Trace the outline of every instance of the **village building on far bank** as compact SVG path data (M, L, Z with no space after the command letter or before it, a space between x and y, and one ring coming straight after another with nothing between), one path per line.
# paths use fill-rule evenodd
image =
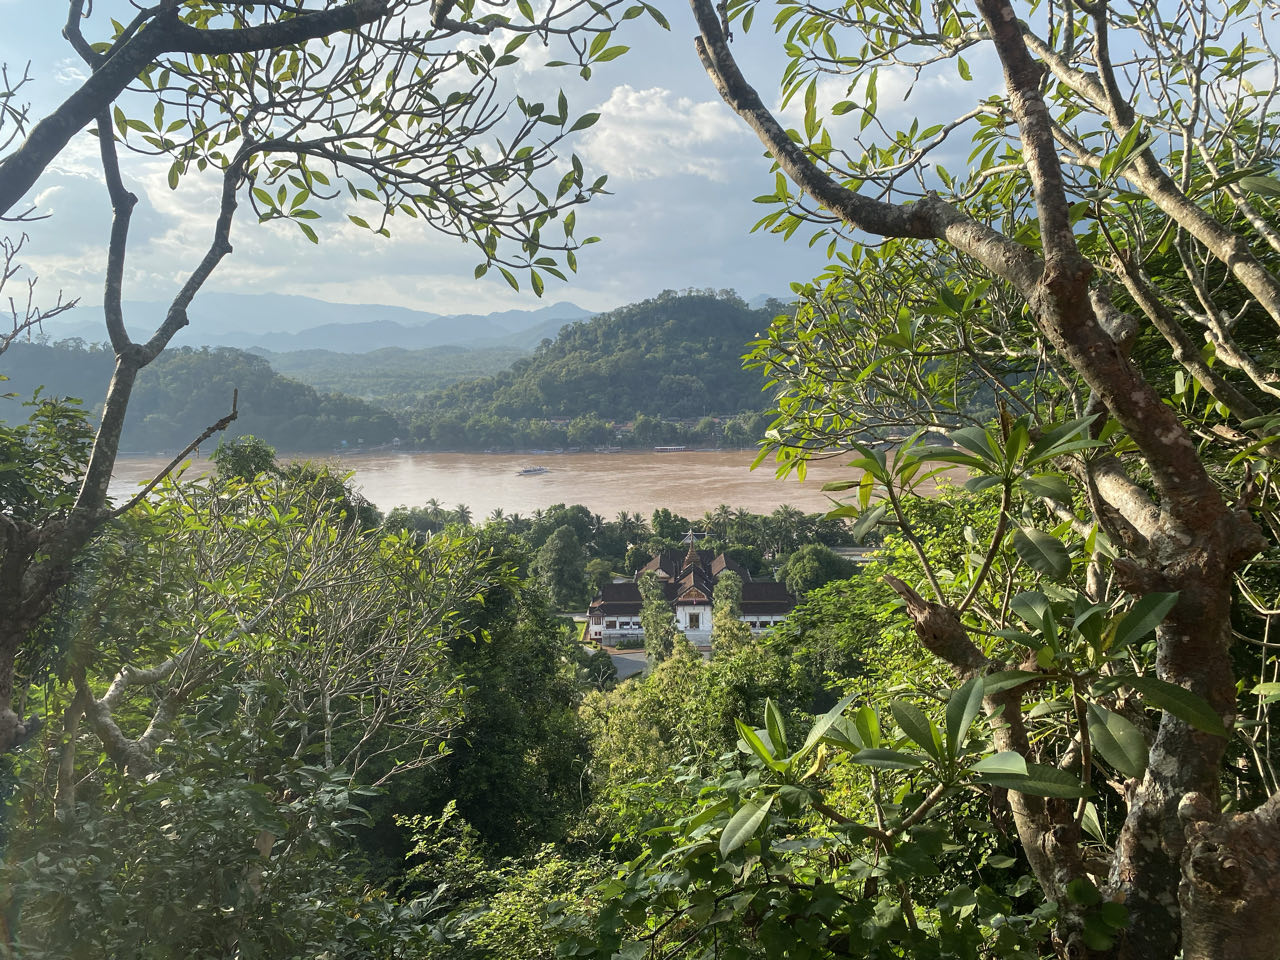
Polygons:
M708 650L711 646L712 600L715 582L726 571L732 571L742 579L741 619L756 633L763 632L784 619L795 605L795 599L782 584L770 581L755 581L745 569L722 553L697 549L692 537L688 550L682 555L679 550L668 550L654 557L630 580L606 584L590 604L587 640L606 646L616 646L620 640L643 639L640 617L642 602L638 579L652 570L661 582L667 599L675 611L677 626L697 649Z

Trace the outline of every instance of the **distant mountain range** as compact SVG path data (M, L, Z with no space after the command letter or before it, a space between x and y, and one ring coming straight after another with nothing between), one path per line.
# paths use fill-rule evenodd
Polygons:
M444 449L537 448L614 442L616 430L602 421L636 421L636 444L746 444L768 424L760 374L742 369L742 356L784 306L776 301L754 310L735 296L665 291L657 297L578 322L571 315L586 313L571 304L467 318L409 314L413 325L375 314L401 309L346 307L298 297L210 297L191 324L214 340L235 335L219 328L258 323L287 328L267 336L309 348L280 351L175 344L139 375L125 432L126 449L174 450L221 414L233 390L239 390L241 416L234 432L250 432L287 451L326 449L343 442L375 444L398 436L415 445ZM86 344L15 343L0 359L6 390L23 399L43 385L50 395L78 395L96 412L113 367L113 354L96 328L82 335ZM374 331L443 332L454 330L503 329L537 343L533 347L493 346L478 340L414 349L378 346ZM362 339L345 353L320 348L321 333L335 329ZM375 315L371 320L303 326L306 321L365 308ZM159 311L157 303L128 306L136 337L142 337L148 309ZM0 419L19 419L27 413L13 400L0 411ZM60 324L49 340L69 340L76 332ZM716 417L695 429L674 421ZM571 432L562 424L583 421Z
M554 338L564 324L585 320L594 314L566 301L531 310L509 310L485 314L440 315L397 306L333 303L305 297L279 294L230 294L209 292L199 295L189 312L191 323L173 339L174 346L226 346L282 353L303 350L327 350L339 353L363 353L388 348L418 350L442 346L532 348L545 338ZM88 307L60 319L45 330L51 340L78 338L94 343L107 339L99 307ZM167 303L137 301L124 303L125 320L134 338L145 338L162 321Z

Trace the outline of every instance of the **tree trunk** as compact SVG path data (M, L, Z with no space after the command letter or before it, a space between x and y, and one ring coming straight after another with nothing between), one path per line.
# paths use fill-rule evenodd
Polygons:
M1219 816L1216 803L1203 794L1189 794L1183 801L1178 812L1185 826L1187 840L1181 863L1183 876L1180 893L1183 922L1183 955L1186 960L1280 960L1280 796L1275 796L1256 810L1229 818Z

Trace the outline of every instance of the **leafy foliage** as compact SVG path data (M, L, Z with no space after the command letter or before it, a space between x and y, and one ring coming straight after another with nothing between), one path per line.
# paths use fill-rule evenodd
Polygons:
M585 597L586 585L583 573L585 563L580 542L572 528L566 525L560 527L542 544L531 566L531 572L546 588L554 605L561 609L571 609L582 603Z
M854 573L855 568L851 562L840 557L828 548L820 544L807 544L791 554L781 572L782 580L793 595L800 596L833 580L846 579Z
M277 467L275 450L268 444L252 435L244 435L228 443L225 439L220 440L211 458L216 466L220 477L245 481L251 481L261 474L272 471Z
M656 573L651 570L643 574L638 582L642 603L639 617L645 640L646 656L650 669L673 655L677 649L689 644L677 626L674 609L668 601L663 586Z
M603 954L994 955L1269 958L1275 938L1258 932L1280 905L1276 764L1255 734L1233 731L1244 689L1258 689L1272 668L1263 619L1276 585L1253 558L1274 553L1277 523L1255 477L1271 475L1276 448L1274 324L1280 321L1274 178L1280 131L1273 114L1275 29L1267 4L1183 3L1178 14L1201 25L1194 37L1157 7L982 0L967 7L859 1L826 7L779 2L772 24L786 58L776 109L751 86L730 42L766 5L692 0L701 64L774 161L775 179L759 226L787 237L808 226L831 262L814 284L796 284L801 310L777 320L753 356L780 391L766 451L803 475L806 458L853 447L856 475L834 486L857 535L891 523L915 557L914 569L885 574L920 644L952 677L916 676L886 705L863 704L842 729L840 710L818 720L802 749L787 746L780 709L765 707L762 727L739 726L744 764L728 761L678 802L611 890L619 907L602 920ZM1004 801L1019 844L1004 866L1026 863L1027 879L1006 896L976 863L962 864L948 891L928 888L948 850L923 843L932 817L999 828L999 815L974 818L948 800L982 784ZM975 503L994 506L994 524L948 523L950 563L941 563L908 505L956 464ZM880 108L876 86L892 75L898 92L969 82L996 60L1004 86L937 122ZM846 765L871 768L847 805L831 802L816 753L824 739ZM991 718L986 746L965 741L979 710ZM972 152L958 170L953 149L963 138ZM1208 865L1232 862L1232 880Z
M0 420L0 508L5 514L26 520L33 520L48 513L64 515L74 503L83 466L87 462L93 435L87 416L77 401L51 398L42 399L38 393L22 405L30 411L24 419ZM0 399L14 402L13 394Z
M411 429L416 443L438 447L551 447L614 443L617 432L606 425L632 422L632 430L619 440L641 446L689 442L747 447L759 433L749 421L762 406L759 381L741 369L742 344L768 323L781 303L764 310L751 310L733 294L689 293L680 296L669 290L655 298L563 327L555 340L544 340L531 357L519 359L508 370L492 377L460 382L428 398L414 416ZM695 425L697 418L737 416L737 421L722 426L713 421ZM558 432L548 420L574 421Z
M325 393L275 374L264 359L234 349L181 348L165 352L140 376L131 401L131 416L122 433L122 446L134 450L179 449L230 408L233 391L238 391L239 416L230 437L252 435L285 452L328 450L345 442L355 447L359 439L370 445L388 442L401 432L392 414L351 397ZM88 402L104 393L115 361L111 349L62 343L54 345L14 344L0 362L17 388L33 390L43 385L49 390L83 397Z

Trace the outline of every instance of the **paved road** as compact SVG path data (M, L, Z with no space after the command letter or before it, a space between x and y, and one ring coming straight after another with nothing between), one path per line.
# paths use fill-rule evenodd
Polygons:
M618 652L610 651L610 655L620 680L641 673L645 669L646 659L644 649Z

